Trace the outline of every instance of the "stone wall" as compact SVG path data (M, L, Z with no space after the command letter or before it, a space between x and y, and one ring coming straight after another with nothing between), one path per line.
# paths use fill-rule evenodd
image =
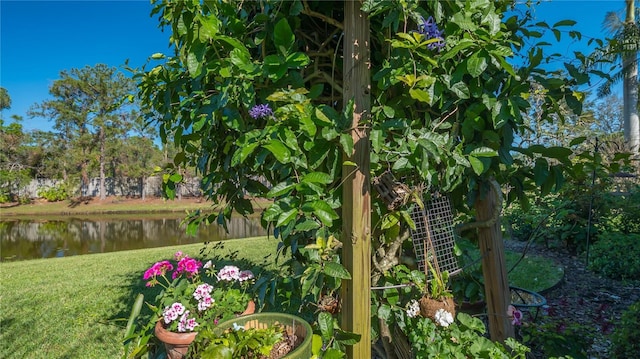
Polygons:
M162 178L158 176L151 176L143 180L131 178L120 179L106 178L105 183L106 196L141 197L143 189L145 197L162 197ZM53 187L63 181L41 178L33 180L24 188L20 192L20 196L26 196L30 198L39 198L38 193L40 189ZM180 192L183 197L197 197L202 196L199 187L199 178L189 179L188 183L180 185ZM98 197L100 194L100 178L91 178L89 182L82 190L78 189L74 195L78 195L92 197Z

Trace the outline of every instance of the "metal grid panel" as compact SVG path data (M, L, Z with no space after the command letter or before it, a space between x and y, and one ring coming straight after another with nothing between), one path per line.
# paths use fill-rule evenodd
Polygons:
M421 208L415 204L410 215L416 226L416 230L411 230L412 239L416 256L420 270L425 271L425 253L435 253L435 257L438 267L442 272L447 271L450 275L454 275L458 273L458 265L457 260L454 254L454 235L453 216L449 199L445 196L438 195L434 195L432 199L425 203L425 209ZM433 248L429 245L429 233L431 241ZM431 260L432 265L435 267L435 262ZM426 268L429 276L430 271Z

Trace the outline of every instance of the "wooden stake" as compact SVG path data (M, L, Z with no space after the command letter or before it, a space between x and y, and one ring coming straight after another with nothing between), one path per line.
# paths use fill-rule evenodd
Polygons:
M347 347L347 357L352 359L371 358L371 321L370 304L371 282L371 235L370 170L370 149L368 133L364 121L370 113L370 102L369 23L367 15L360 10L361 1L346 1L345 5L344 36L344 80L343 102L346 107L350 100L354 102L354 109L351 133L354 144L354 153L344 155L344 159L356 164L343 166L343 205L342 209L343 221L343 263L353 278L344 282L342 288L342 329L361 334L361 340L355 345Z
M509 337L514 337L515 333L510 319L507 315L508 307L511 301L507 275L500 219L499 215L495 216L497 206L501 206L501 194L497 183L493 181L489 192L475 202L476 215L479 222L488 221L492 224L479 228L479 245L482 258L482 263L490 333L492 340L503 342Z

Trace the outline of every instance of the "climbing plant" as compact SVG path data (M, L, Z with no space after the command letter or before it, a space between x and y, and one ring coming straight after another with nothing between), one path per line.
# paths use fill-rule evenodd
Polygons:
M137 76L140 101L150 120L157 121L163 142L173 142L179 150L164 177L169 194L182 179L178 169L194 165L202 176L202 190L219 208L214 214L193 214L190 229L204 221L224 224L234 211L243 216L253 212L251 198L267 198L273 201L261 214L262 223L279 239L282 252L289 254L291 277L257 284L265 305L269 305L269 292L286 280L302 306L310 304L323 308L327 298L335 298L341 280L351 278L340 264L341 182L345 163L344 154L352 154L354 144L350 134L354 104L342 100L343 3L339 1L177 1L155 0L153 13L171 34L172 55L155 54ZM390 171L409 188L448 193L458 209L465 209L482 196L490 179L512 186L508 200L525 199L524 191L536 187L547 193L562 185L563 170L571 165L569 148L536 146L516 148L513 139L527 131L523 118L535 111L541 120L560 121L561 107L580 114L582 95L574 89L589 79L572 64L563 71L547 71L541 66L547 58L543 44L535 44L545 32L572 25L566 20L552 26L542 23L534 24L527 10L512 12L513 1L466 1L368 0L361 3L371 22L372 109L360 125L368 129L371 142L371 177ZM373 196L373 243L378 265L374 268L376 280L384 282L400 262L403 247L407 247L408 203L392 210ZM374 300L376 315L392 326L398 319L392 314L404 306L391 289ZM354 336L342 342L323 334L325 355L354 340ZM320 322L325 330L333 325L323 310ZM537 109L528 100L536 91Z

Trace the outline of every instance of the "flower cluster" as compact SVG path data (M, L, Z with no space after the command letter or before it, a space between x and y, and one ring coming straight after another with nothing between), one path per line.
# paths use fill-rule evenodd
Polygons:
M254 119L266 118L267 117L273 116L273 111L268 104L261 104L253 107L249 110L249 115Z
M444 33L441 29L440 31L434 19L430 16L427 20L421 17L418 26L418 32L424 35L427 40L435 39L436 41L428 44L427 47L431 50L441 50L445 45L444 36L443 38Z
M438 309L435 314L434 317L436 323L440 325L440 326L447 327L454 322L454 320L453 315L449 312L443 309Z
M420 308L419 304L417 300L411 300L407 305L406 314L411 318L415 318L420 312Z
M158 314L164 325L169 331L186 332L192 331L199 326L214 325L219 319L226 319L245 310L251 297L246 292L249 280L254 278L253 272L246 270L242 270L234 266L225 266L216 275L214 266L209 260L205 264L178 251L175 255L175 265L167 260L157 262L144 272L143 279L147 281L146 286L151 287L160 284L164 289L157 298L158 305L153 305L161 310Z
M177 328L178 332L182 332L193 331L195 327L199 325L194 317L190 317L190 311L185 309L187 308L180 303L176 302L169 306L164 309L163 313L163 317L165 324L169 324L179 318L178 324Z
M217 276L218 280L223 281L237 281L242 282L255 278L252 272L248 270L241 271L238 267L229 265L224 267L220 271Z

